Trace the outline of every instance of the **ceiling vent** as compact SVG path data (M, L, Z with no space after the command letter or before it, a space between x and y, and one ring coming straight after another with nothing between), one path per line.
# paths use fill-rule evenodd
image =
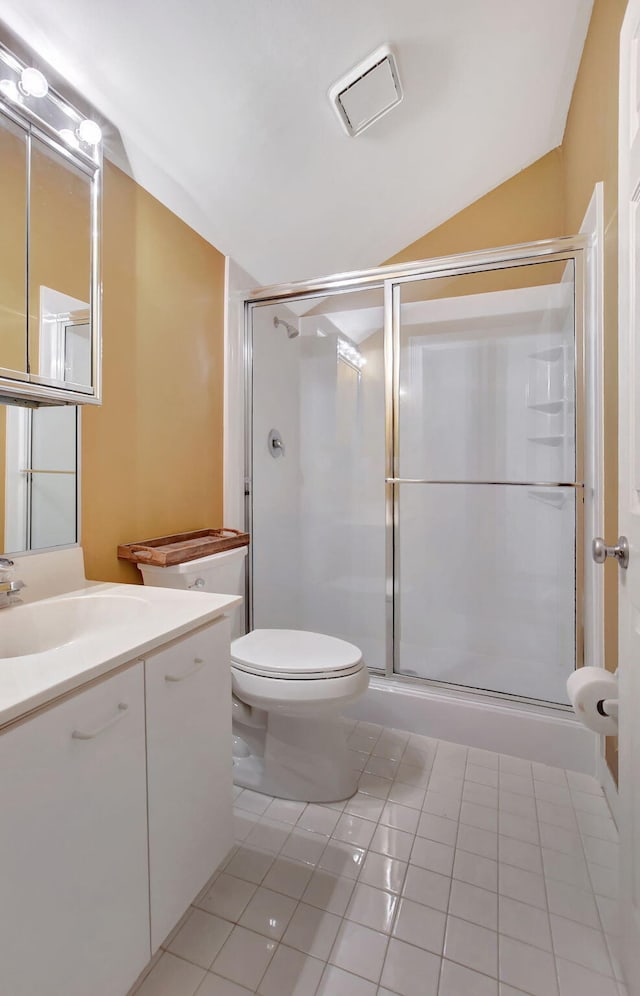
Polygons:
M392 50L388 45L383 45L355 67L340 80L333 85L329 92L329 97L344 129L352 137L361 133L400 102L403 96L396 63Z

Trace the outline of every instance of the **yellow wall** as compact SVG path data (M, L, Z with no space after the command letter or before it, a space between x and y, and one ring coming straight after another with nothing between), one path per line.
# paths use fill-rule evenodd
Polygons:
M386 261L402 262L577 233L586 212L596 182L604 181L605 213L605 535L611 538L617 537L617 152L619 35L627 0L596 0L570 106L562 145ZM605 568L606 666L613 671L617 666L617 566L611 562ZM616 771L615 743L609 742L607 752L609 764Z
M2 552L4 542L5 530L5 499L6 477L5 469L6 453L6 406L0 404L0 552Z
M90 261L91 229L91 180L82 172L70 167L62 157L33 138L30 164L29 233L29 366L31 373L43 373L39 364L39 350L41 310L40 295L42 287L50 288L89 305L91 280Z
M562 172L562 156L560 150L554 150L451 218L390 258L386 263L400 263L475 250L556 237L564 232L564 214Z
M40 328L40 288L46 286L88 303L90 295L90 180L84 173L71 167L62 157L34 138L28 168L25 132L1 115L0 120L0 213L3 237L0 241L0 366L13 370L26 371L26 332L27 326L26 273L25 269L27 226L29 230L29 366L32 373L39 373L38 354ZM29 167L31 188L28 226L27 221L27 171Z
M26 339L27 319L25 258L26 254L27 209L27 167L26 144L23 132L2 116L0 120L0 214L2 235L0 245L0 365L12 370L26 371Z
M82 416L82 537L88 578L135 582L141 578L135 566L117 560L116 545L178 530L222 525L222 446L224 257L121 171L106 162L103 210L103 406L84 408Z

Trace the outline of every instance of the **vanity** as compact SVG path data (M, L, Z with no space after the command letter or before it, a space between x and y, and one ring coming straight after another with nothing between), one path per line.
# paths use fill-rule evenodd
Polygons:
M232 846L231 679L229 662L230 624L226 614L241 600L229 596L113 584L86 584L82 588L0 611L0 791L3 803L0 828L0 992L20 996L124 996ZM78 548L64 552L68 558L82 556Z

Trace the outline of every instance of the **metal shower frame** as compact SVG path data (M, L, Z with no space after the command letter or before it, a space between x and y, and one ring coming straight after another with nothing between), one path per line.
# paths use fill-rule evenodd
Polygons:
M584 559L585 377L586 253L592 241L589 235L576 235L492 249L332 275L310 280L268 286L252 290L244 299L245 458L244 465L246 530L251 533L253 524L253 312L256 307L283 302L339 295L367 289L381 289L384 300L385 461L385 533L386 669L371 672L411 684L428 684L441 688L565 711L570 707L516 695L402 674L395 669L399 661L398 616L399 592L395 539L398 527L399 488L405 484L430 483L425 480L405 480L399 475L400 287L418 281L512 268L546 262L574 262L575 378L575 479L571 481L526 482L535 487L570 487L576 490L575 547L576 606L575 613L575 639L576 667L584 657ZM247 627L253 629L253 554L249 547L246 593ZM469 481L474 484L520 484L524 482Z

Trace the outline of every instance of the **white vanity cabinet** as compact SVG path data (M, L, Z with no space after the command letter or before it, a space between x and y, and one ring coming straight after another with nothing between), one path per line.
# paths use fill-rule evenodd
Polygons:
M230 626L228 618L221 618L195 633L147 657L145 663L147 736L150 896L152 952L157 949L232 846L232 800Z
M0 736L0 994L10 996L123 996L150 958L148 895L144 680L143 665L139 662L8 730Z
M151 652L142 645L136 658L89 680L87 685L8 720L0 735L0 996L125 996L154 953L232 847L232 791L230 622L220 616ZM78 640L80 660L88 651ZM55 667L53 653L46 666Z

